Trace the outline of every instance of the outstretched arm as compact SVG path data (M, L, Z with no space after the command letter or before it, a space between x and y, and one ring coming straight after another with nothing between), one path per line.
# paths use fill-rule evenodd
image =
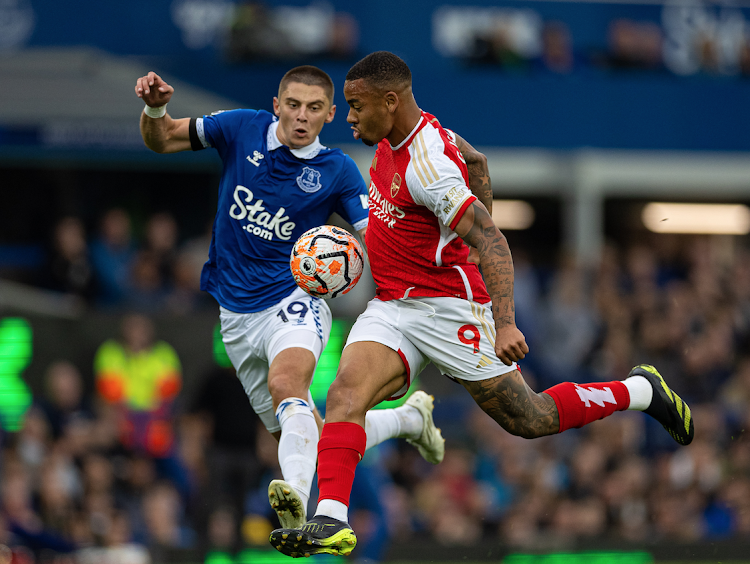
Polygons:
M495 225L487 210L480 202L474 201L465 211L454 230L466 243L478 250L480 264L485 282L492 301L492 310L497 333L495 347L498 358L507 365L524 358L529 349L522 334L515 324L515 312L513 291L514 279L514 271L511 254L506 238Z
M465 160L467 166L469 178L469 187L471 191L482 203L485 207L490 215L492 215L493 195L486 156L482 153L478 151L464 139L454 132L456 144ZM469 261L479 265L478 250L474 247L470 247Z
M140 128L143 139L147 147L158 153L172 153L191 149L189 134L189 118L173 119L167 112L161 117L149 117L144 110L140 119ZM160 76L150 71L147 75L138 79L135 88L136 95L144 100L147 106L158 109L167 104L170 100L174 91L173 87L167 84Z

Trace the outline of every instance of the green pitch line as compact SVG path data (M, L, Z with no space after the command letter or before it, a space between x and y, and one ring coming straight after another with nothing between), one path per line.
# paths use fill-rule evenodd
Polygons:
M653 564L654 560L651 554L643 552L599 551L572 552L553 553L545 555L515 554L509 555L502 560L502 564Z

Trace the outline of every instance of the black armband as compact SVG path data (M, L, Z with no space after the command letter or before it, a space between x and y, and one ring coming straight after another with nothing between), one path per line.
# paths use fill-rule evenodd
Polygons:
M192 151L197 151L202 150L205 148L200 139L198 135L196 126L197 120L196 118L191 118L189 124L189 137Z

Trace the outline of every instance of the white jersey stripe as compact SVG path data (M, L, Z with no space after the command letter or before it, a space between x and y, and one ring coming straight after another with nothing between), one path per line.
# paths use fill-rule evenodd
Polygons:
M420 142L424 148L424 158L431 172L435 179L434 181L437 182L440 178L431 161L429 157L429 153L424 136L424 129L418 134L421 138Z
M473 301L473 293L467 277L460 265L453 265L453 268L457 269L460 274L465 287L465 289L467 296L467 300Z
M415 164L415 168L422 184L425 187L438 181L439 176L430 162L428 156L427 148L422 131L420 131L415 138L415 150L413 155Z
M421 158L422 148L419 142L419 135L417 135L412 146L413 147L412 154L412 164L422 186L425 187L431 183L429 179L426 176L426 172L424 169Z

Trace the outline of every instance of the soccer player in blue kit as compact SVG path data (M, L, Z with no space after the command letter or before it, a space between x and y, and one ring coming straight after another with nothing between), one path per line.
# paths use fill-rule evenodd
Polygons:
M195 118L173 119L165 110L175 90L153 71L138 79L134 91L146 104L139 123L144 143L157 154L215 148L224 163L208 259L202 271L201 288L211 294L219 303L221 330L226 349L256 414L279 442L278 459L284 480L273 480L269 486L269 500L284 528L299 528L304 522L316 464L318 439L322 422L309 393L315 366L330 334L332 315L325 301L308 295L296 286L289 267L290 250L298 237L308 229L324 224L334 211L344 218L363 239L368 220L368 189L354 161L338 149L325 148L317 138L324 125L334 119L333 83L327 73L313 66L302 66L285 73L273 102L273 113L264 110L236 109ZM368 448L394 436L408 439L430 463L442 461L445 442L432 420L433 398L418 390L399 408L368 412L366 424Z

